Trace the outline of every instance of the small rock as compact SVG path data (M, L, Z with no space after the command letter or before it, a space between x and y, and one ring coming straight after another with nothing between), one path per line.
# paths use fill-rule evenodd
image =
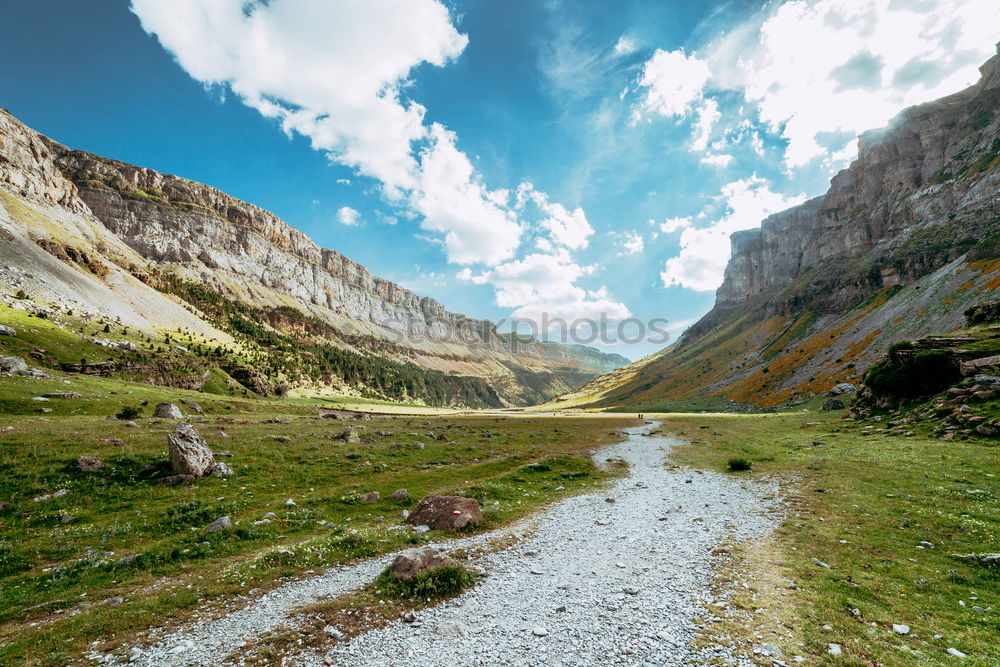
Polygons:
M328 625L324 627L324 631L328 634L334 639L339 641L343 639L345 635L340 630L333 626Z
M909 626L900 624L892 624L892 631L899 635L905 635L909 634L910 630Z
M457 566L457 562L444 552L427 546L405 550L397 555L390 567L391 574L404 581L411 581L424 573Z
M4 325L0 325L0 335L12 337L16 337L16 330L12 327Z
M124 424L125 427L130 428L137 428L140 426L134 421L129 421Z
M467 636L470 632L470 628L463 622L456 620L446 620L439 624L435 631L437 634L445 636Z
M158 483L169 486L177 486L193 484L197 478L193 475L187 474L180 474L176 475L173 475L162 478Z
M818 566L823 568L826 569L830 569L830 566L826 563L814 557L811 560Z
M532 634L537 637L544 637L549 634L548 630L543 627L539 626L532 629Z
M963 658L967 657L966 654L954 648L948 648L947 653L952 656L958 658Z
M375 491L372 491L361 496L362 502L366 503L371 504L379 502L381 497L379 492Z
M640 593L640 589L635 587L626 587L622 589L626 594L634 596L639 594Z
M227 531L232 530L233 526L231 519L228 516L224 516L217 519L205 527L205 533L212 533L220 531Z
M388 496L390 499L400 501L408 501L409 499L408 493L406 489L398 489Z
M107 469L107 465L97 457L89 456L80 456L75 460L74 464L81 472L95 472Z
M121 597L112 597L103 601L104 605L112 607L119 607L124 603L124 599Z
M828 654L836 656L842 655L842 650L840 645L832 643L827 645Z
M290 498L286 500L284 504L287 505L291 506L295 506L298 504L292 499Z
M159 403L155 408L153 417L169 419L183 419L183 415L180 410L179 407L171 403Z

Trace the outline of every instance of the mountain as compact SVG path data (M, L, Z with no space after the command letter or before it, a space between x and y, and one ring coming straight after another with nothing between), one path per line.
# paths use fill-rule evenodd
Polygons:
M620 368L553 402L555 406L635 406L666 409L678 401L700 400L717 406L729 401L771 406L824 393L839 382L854 382L894 342L962 328L964 310L995 295L1000 279L1000 46L997 54L982 66L979 83L954 95L905 110L886 128L865 133L859 139L859 158L833 178L828 193L765 219L760 228L735 233L731 239L732 253L713 309L689 329L675 345L648 358Z
M378 398L478 407L535 404L568 390L629 360L579 346L517 341L498 334L494 323L447 311L443 305L376 276L365 267L332 250L322 248L271 213L203 184L65 147L23 125L5 110L0 117L0 293L8 308L39 314L60 323L66 334L83 332L95 321L137 349L101 346L102 367L67 356L72 345L57 346L47 361L67 369L106 374L131 373L151 381L201 389L213 377L231 390L268 394L309 391L342 391ZM81 336L81 342L94 346L93 337Z

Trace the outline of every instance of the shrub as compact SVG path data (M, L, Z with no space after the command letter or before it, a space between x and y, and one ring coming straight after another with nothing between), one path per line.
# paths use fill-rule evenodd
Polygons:
M876 363L866 373L862 381L877 395L910 398L917 398L938 393L958 381L961 377L957 361L951 353L945 350L923 350L910 358L897 360L891 357Z
M453 597L476 583L476 573L462 566L458 565L431 571L420 575L411 581L405 581L392 574L388 567L375 579L371 586L389 597L400 599L420 598L425 599L437 599Z
M139 416L141 412L140 408L133 406L124 406L115 416L123 420L128 420L133 419Z
M744 458L731 458L727 463L727 469L732 472L750 471L752 466L751 462Z

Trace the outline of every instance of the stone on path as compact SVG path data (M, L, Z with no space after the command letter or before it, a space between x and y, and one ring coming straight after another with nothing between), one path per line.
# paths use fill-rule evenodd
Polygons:
M457 562L444 552L427 546L405 550L397 555L390 567L390 574L404 581L411 581L423 574L449 567L458 566Z

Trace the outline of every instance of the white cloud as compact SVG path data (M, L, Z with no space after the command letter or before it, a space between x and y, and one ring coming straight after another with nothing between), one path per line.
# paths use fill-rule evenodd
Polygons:
M521 259L505 263L477 276L470 271L459 272L458 278L480 284L489 283L496 289L496 305L505 308L513 308L513 317L531 321L537 324L557 318L571 322L581 317L599 321L603 318L612 321L627 318L630 314L627 307L609 297L605 289L588 291L575 284L578 279L592 272L589 267L583 267L573 261L566 250L553 253L532 253Z
M693 55L689 56L683 50L669 51L657 49L651 59L645 63L638 84L646 89L641 105L642 110L668 117L682 117L688 114L694 104L702 98L702 91L710 76L710 69L705 61Z
M361 223L360 213L356 210L348 206L342 206L337 213L337 220L342 224L348 226L359 226Z
M660 231L665 234L669 234L692 226L692 217L677 217L664 220L660 225Z
M634 231L626 231L623 236L622 246L623 250L619 254L624 256L642 253L644 249L644 240L641 235Z
M719 168L724 168L730 165L734 159L731 154L719 153L707 153L700 158L700 163Z
M493 265L510 258L519 245L522 228L511 211L507 207L509 194L506 190L491 191L483 185L467 156L455 146L456 136L437 123L430 128L430 143L421 154L422 169L419 175L419 183L411 199L411 206L425 217L421 227L429 231L443 233L449 260L461 264L485 263Z
M582 208L578 207L569 212L562 204L551 202L547 194L536 190L531 183L523 183L517 188L516 199L518 209L523 210L528 202L534 203L545 217L539 223L540 228L548 233L549 238L536 241L537 247L547 250L558 244L572 250L579 250L587 247L589 238L594 232Z
M622 35L614 46L614 52L616 56L626 56L635 52L638 48L634 39L630 36Z
M691 146L691 150L698 152L702 152L708 147L708 143L711 137L713 128L721 116L717 102L712 99L705 99L700 107L695 125L695 131Z
M788 167L798 167L842 149L844 141L868 129L883 126L904 107L950 94L978 80L977 66L994 52L994 45L1000 37L1000 5L994 0L927 0L907 2L896 0L793 0L770 9L733 30L701 53L712 69L711 86L742 91L770 132L788 141L785 158Z
M730 128L751 117L772 136L785 141L784 159L789 168L801 167L819 158L831 170L845 166L856 153L852 140L862 131L886 125L903 108L955 92L978 80L977 66L991 56L1000 37L1000 4L994 0L792 0L773 4L740 24L728 27L723 36L692 52L658 50L646 64L639 82L645 91L640 110L670 117L683 117L697 111L692 138L692 151L708 151L710 130L720 120L713 115L715 96L723 90L740 91L750 107L723 111ZM757 155L764 155L763 141L740 129ZM726 161L719 149L702 161L716 167Z
M721 284L725 267L730 255L730 236L733 232L757 227L765 217L805 201L804 195L789 197L773 192L767 180L754 176L732 182L723 187L721 196L726 202L726 214L706 227L684 226L680 239L681 250L678 256L667 260L661 278L665 287L675 285L701 291L712 291Z

